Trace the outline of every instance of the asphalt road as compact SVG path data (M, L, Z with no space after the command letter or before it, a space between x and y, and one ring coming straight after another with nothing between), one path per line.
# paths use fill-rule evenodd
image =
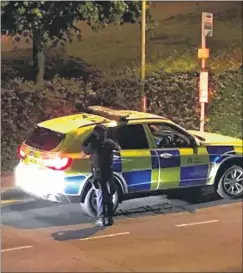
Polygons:
M16 190L9 190L1 194L1 223L2 239L1 256L2 272L242 272L242 201L228 202L224 200L215 200L202 203L195 202L191 203L185 198L169 199L164 196L159 196L132 200L124 202L120 207L115 218L115 225L103 229L94 227L92 218L86 216L82 213L79 204L57 204L35 199Z

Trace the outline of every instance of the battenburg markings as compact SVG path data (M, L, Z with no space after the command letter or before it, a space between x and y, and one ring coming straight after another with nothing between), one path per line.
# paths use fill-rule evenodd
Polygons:
M79 192L80 187L82 182L86 179L86 176L80 175L78 176L65 177L64 182L65 180L65 186L64 193L67 194L78 194Z
M197 185L205 184L207 180L208 174L208 165L198 165L194 166L189 166L181 167L181 171L180 186Z
M113 171L116 172L121 173L122 171L122 163L121 156L119 152L116 152L113 157Z
M218 160L222 161L221 157L223 154L231 152L231 154L236 154L233 146L209 146L208 145L207 150L209 154L210 162L213 163L218 162ZM230 156L229 154L228 156Z
M159 164L157 152L154 150L152 150L150 151L151 155L151 164L152 162L151 166L152 164L152 169L159 169Z
M124 172L123 175L123 176L127 184L129 192L136 191L143 191L150 190L151 178L151 170L139 170L137 171Z
M157 151L159 157L160 163L160 167L162 168L179 167L180 165L180 154L179 150L168 150L164 151L158 150ZM162 158L160 154L167 153L168 153L172 155L172 157L170 158Z

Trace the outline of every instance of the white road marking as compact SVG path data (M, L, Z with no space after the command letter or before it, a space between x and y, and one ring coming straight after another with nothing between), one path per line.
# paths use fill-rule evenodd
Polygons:
M19 250L30 248L34 247L31 245L25 245L27 246L16 247L12 248L4 249L1 250L1 253L4 252L14 251Z
M121 233L117 233L104 235L91 237L80 239L81 241L88 240L101 239L111 237L121 236L128 235L131 233L129 232L123 232Z
M215 223L219 221L220 220L208 220L210 221L197 222L185 224L180 224L174 226L178 227L183 227L197 225L206 224Z

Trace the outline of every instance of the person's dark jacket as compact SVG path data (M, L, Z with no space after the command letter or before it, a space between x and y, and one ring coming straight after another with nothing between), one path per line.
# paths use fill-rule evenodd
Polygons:
M98 169L100 170L102 174L107 175L112 170L113 156L113 151L116 150L120 150L119 146L116 142L109 138L103 138L102 134L101 137L97 137L97 134L93 133L92 133L90 137L87 138L82 145L82 148L83 152L87 155L91 155L91 167L96 170Z

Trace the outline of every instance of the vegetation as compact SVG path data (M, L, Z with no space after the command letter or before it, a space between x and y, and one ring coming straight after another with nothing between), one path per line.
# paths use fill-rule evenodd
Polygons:
M215 97L213 103L208 105L208 111L209 119L208 130L227 135L235 136L243 139L243 106L242 108L243 96L242 88L243 84L243 73L242 68L240 71L228 73L226 72L219 74L215 80L217 84L217 88Z
M91 79L86 82L81 79L67 79L56 77L43 86L37 85L33 82L16 79L3 83L2 88L2 170L11 170L16 163L16 151L19 144L23 141L38 122L55 117L83 111L85 111L88 105L98 104L108 106L114 106L121 109L125 108L130 109L140 110L140 82L138 78L131 73L127 73L124 77L116 80L109 80L102 78ZM146 81L145 86L146 94L149 100L149 112L156 113L168 117L182 126L188 129L198 129L199 125L199 119L197 99L197 75L193 73L181 73L173 74L162 72L149 77ZM209 119L205 130L218 132L224 134L238 137L242 137L242 71L229 72L217 75L213 78L215 91L210 103L207 115Z
M199 67L199 63L197 57L197 49L200 45L201 33L201 11L214 12L214 30L213 37L207 38L207 45L210 49L209 67L212 71L219 72L230 69L238 69L242 62L242 6L240 2L215 2L205 1L203 2L152 2L151 11L154 22L148 24L146 53L147 73L151 74L162 69L168 72L198 71ZM117 71L121 71L127 68L139 70L140 58L140 28L139 24L125 24L119 27L111 25L99 32L94 32L85 22L76 22L75 25L81 30L82 36L82 41L78 41L74 35L72 43L66 43L64 47L65 54L62 53L62 63L69 63L70 58L78 69L80 75L86 72L87 65L89 70L97 70L109 77L117 75ZM3 52L2 58L12 66L13 60L25 63L32 58L31 45L27 46L23 41L13 46L17 47L15 52ZM5 43L4 50L11 46L10 42ZM65 65L65 70L71 69L74 65ZM55 73L59 74L59 67L56 67ZM49 54L45 59L49 61ZM84 66L79 63L88 64ZM62 73L63 66L60 69ZM48 71L45 76L48 77Z
M11 23L6 14L2 16L3 34L8 32L22 38L13 45L19 47L12 50L7 49L12 46L9 42L3 43L2 50L2 88L1 92L2 104L2 165L3 171L12 169L17 163L16 152L18 145L22 142L37 123L47 119L82 111L90 104L96 104L140 110L141 83L138 76L140 55L140 31L139 24L125 24L119 28L110 25L97 34L88 25L88 21L83 22L75 21L72 32L77 28L81 30L82 40L78 41L74 34L72 42L52 47L49 38L54 37L55 42L57 36L50 34L47 26L43 26L49 36L43 48L45 55L45 84L36 84L33 75L32 41L29 45L24 43L25 27L21 30L21 17L26 25L27 11L20 15L18 11ZM242 64L242 6L240 2L153 2L151 10L155 22L148 23L147 38L147 78L145 82L145 91L148 98L148 111L168 117L187 129L199 129L198 78L199 64L197 58L197 49L200 43L200 15L202 11L213 12L215 20L214 37L207 39L211 54L208 65L212 76L211 82L213 91L210 102L207 106L207 119L206 130L242 138L242 72L239 68ZM133 7L128 8L135 11L128 15L130 22L136 21L140 13L140 8L137 2L130 2ZM5 2L6 8L4 12L16 9L15 2ZM35 2L17 2L22 6L26 5L27 10L31 10ZM60 24L53 33L61 32L68 28L65 24ZM37 10L31 16L31 30L38 14ZM121 14L125 14L120 6L116 14L120 20ZM129 3L124 1L114 2L110 5L121 5L116 3ZM107 23L116 22L116 18L111 18ZM51 5L48 1L40 5ZM61 10L57 7L57 18ZM42 20L48 15L42 16L37 20ZM52 9L57 5L53 2ZM67 8L73 9L68 3ZM108 13L106 20L112 14ZM5 15L7 22L3 21ZM62 36L57 38L66 38Z
M93 30L97 30L106 26L112 23L119 24L123 24L128 22L133 23L137 21L141 14L141 2L137 1L67 1L63 2L47 1L5 1L1 2L2 12L2 34L6 34L11 36L15 36L15 41L20 41L20 35L23 34L27 41L33 39L33 59L36 70L36 79L38 83L43 83L44 79L44 46L56 46L60 41L62 46L66 41L72 42L72 30L75 30L81 40L81 31L79 27L75 26L75 21L79 20L88 24Z

